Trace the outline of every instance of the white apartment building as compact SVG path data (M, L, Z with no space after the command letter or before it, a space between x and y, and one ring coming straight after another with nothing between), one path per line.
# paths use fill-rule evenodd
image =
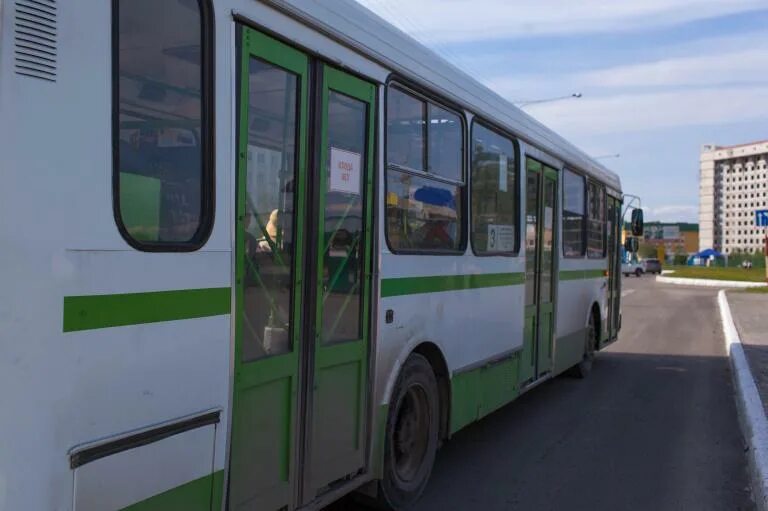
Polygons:
M761 252L764 246L765 228L755 227L755 210L768 209L768 140L764 141L732 146L703 145L700 161L700 197L699 220L700 226L699 249L713 248L725 254Z

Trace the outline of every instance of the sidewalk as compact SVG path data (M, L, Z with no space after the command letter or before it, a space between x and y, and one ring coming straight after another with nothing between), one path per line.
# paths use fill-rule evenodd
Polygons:
M738 331L751 372L757 386L764 409L768 415L768 294L756 294L741 292L728 292L727 297L735 324Z

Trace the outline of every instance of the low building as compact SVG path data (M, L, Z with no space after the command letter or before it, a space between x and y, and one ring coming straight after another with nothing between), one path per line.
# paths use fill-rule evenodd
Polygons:
M699 225L691 223L678 223L648 222L645 225L644 236L644 242L650 244L654 245L658 248L663 246L665 255L670 256L677 254L691 254L696 253L699 249Z

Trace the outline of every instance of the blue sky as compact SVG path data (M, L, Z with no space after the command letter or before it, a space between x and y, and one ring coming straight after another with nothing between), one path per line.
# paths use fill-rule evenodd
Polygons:
M728 145L768 139L768 0L535 0L358 0L513 102L582 93L583 98L527 106L525 110L592 155L621 153L621 158L601 160L621 176L625 192L641 196L649 218L667 221L698 221L698 159L702 144Z

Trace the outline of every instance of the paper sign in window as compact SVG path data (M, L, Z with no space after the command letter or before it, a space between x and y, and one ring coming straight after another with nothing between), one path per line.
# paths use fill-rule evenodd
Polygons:
M515 235L514 226L508 225L488 224L487 251L492 252L509 252L514 250L515 240Z
M334 192L340 192L349 194L360 195L361 154L356 153L333 147L330 147L330 168L329 191Z

